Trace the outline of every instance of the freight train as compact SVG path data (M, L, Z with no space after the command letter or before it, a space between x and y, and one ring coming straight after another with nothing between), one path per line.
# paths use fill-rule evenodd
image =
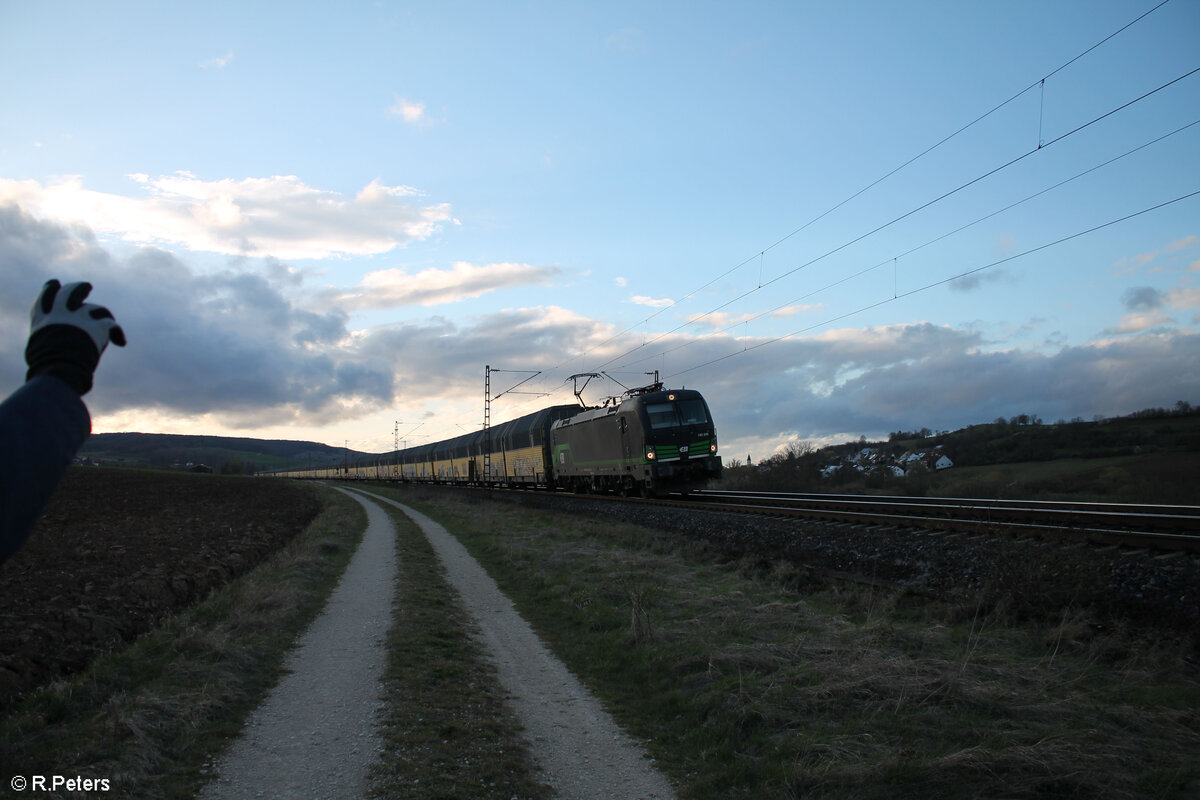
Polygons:
M360 457L341 465L274 473L290 477L337 479L364 479L453 484L565 489L583 493L616 492L625 495L651 496L665 492L687 493L722 475L714 424L707 403L697 390L665 390L657 383L611 399L603 406L584 409L577 405L553 406L481 431L385 454Z

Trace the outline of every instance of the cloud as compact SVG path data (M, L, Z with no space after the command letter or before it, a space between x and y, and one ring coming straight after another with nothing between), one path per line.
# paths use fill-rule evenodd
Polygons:
M1175 288L1168 291L1166 297L1166 301L1169 306L1173 308L1183 309L1192 308L1200 308L1200 289L1184 288Z
M840 329L777 341L720 334L672 333L626 356L643 334L619 335L612 325L560 306L512 307L460 322L438 316L362 330L349 328L350 309L363 299L367 283L343 293L344 302L312 306L298 273L282 263L232 260L229 269L201 273L176 256L150 247L118 259L87 230L37 218L10 204L0 206L0 378L8 391L24 380L23 350L30 302L47 278L92 280L94 301L110 307L128 335L129 346L105 352L88 404L96 420L126 429L190 420L229 430L338 425L405 405L418 414L437 409L423 433L452 436L457 406L475 423L484 365L545 372L526 388L555 393L548 397L508 397L497 413L506 418L547 405L571 401L564 376L601 367L622 380L658 368L669 385L700 389L709 401L722 441L742 458L745 445L764 455L771 442L885 436L896 429L948 429L1028 412L1049 420L1129 413L1142 408L1200 401L1200 333L1143 329L1054 352L1016 348L995 352L979 332L926 323ZM464 265L402 277L387 269L374 274L372 285L407 303L506 282L540 281L542 273L528 265ZM1196 304L1200 297L1181 290L1167 294L1167 303ZM621 390L604 382L589 390L588 401Z
M501 310L462 324L440 317L381 327L369 331L359 346L365 355L391 357L396 365L399 383L413 385L423 396L462 395L465 391L473 399L478 391L481 398L483 367L487 363L525 370L550 370L574 349L596 348L597 353L608 354L613 346L607 341L613 334L610 326L558 306L538 306ZM554 377L554 386L561 379Z
M803 314L819 312L824 309L824 304L819 303L817 304L807 304L791 305L777 309L771 312L769 316L773 318L785 318Z
M1123 257L1117 261L1115 265L1114 276L1123 276L1133 274L1140 270L1154 259L1154 254L1140 254L1129 257Z
M1174 253L1191 249L1200 249L1200 236L1194 235L1188 235L1168 244L1163 250L1163 252L1170 253Z
M272 409L276 423L292 419L334 419L350 410L383 407L394 397L394 374L386 362L357 353L346 325L347 315L336 309L321 314L300 307L286 295L286 283L277 280L278 271L198 273L169 253L147 248L124 260L116 259L84 232L34 218L12 205L0 206L0 316L6 338L0 345L0 375L10 387L22 377L24 332L14 337L14 328L27 330L28 305L43 282L52 277L90 280L95 286L91 299L110 308L126 332L129 347L106 351L88 402L95 415L142 408L186 416L217 413L225 423L236 427L243 417L259 418L264 409Z
M406 123L416 125L427 124L431 121L426 112L426 106L424 102L410 101L395 95L393 103L388 109L389 115L400 118Z
M1162 309L1186 310L1200 307L1200 289L1180 286L1164 291L1148 286L1137 286L1126 289L1121 296L1121 302L1129 313L1123 315L1115 326L1104 329L1106 335L1124 335L1154 330L1177 324L1177 320ZM1184 248L1176 242L1174 247L1170 246L1162 251L1176 252Z
M1157 311L1136 311L1122 316L1116 326L1105 328L1104 332L1109 335L1121 335L1159 329L1175 323L1175 319L1164 313Z
M110 308L127 334L129 346L106 351L87 402L94 418L116 420L123 426L139 425L138 420L203 419L208 426L229 429L334 424L394 407L400 394L435 401L444 390L443 406L481 392L481 369L486 362L547 369L577 346L601 344L613 334L608 326L554 306L501 310L461 326L436 316L409 324L352 331L349 313L362 296L348 291L345 306L327 303L314 310L295 272L279 262L251 265L241 260L216 273L199 272L174 254L144 247L126 259L114 256L86 229L38 219L11 204L0 206L0 384L9 392L24 379L23 351L32 299L47 278L91 280L95 287L91 299ZM458 265L452 270L417 272L411 286L383 270L369 282L395 300L418 302L517 283L547 281L554 271L520 264Z
M691 315L687 317L687 323L713 330L723 330L757 318L760 315L753 313L734 314L723 312L705 312Z
M1173 241L1158 249L1128 257L1121 258L1116 263L1115 274L1119 276L1133 273L1159 261L1166 260L1165 266L1155 266L1147 271L1154 272L1172 268L1178 260L1178 254L1200 249L1200 236L1194 235L1187 235ZM1195 269L1195 262L1183 268L1188 269Z
M115 235L132 243L181 245L189 249L230 255L269 256L284 259L316 259L340 256L381 254L432 235L451 218L448 203L423 205L416 201L421 193L407 186L387 186L375 179L349 200L338 193L309 187L294 176L206 181L185 172L164 176L130 175L148 196L130 197L84 189L82 178L74 175L44 186L35 181L0 180L0 202L14 202L42 216L69 222L82 222L98 232Z
M951 291L968 292L978 289L988 283L998 282L1004 280L1006 276L1003 270L983 270L952 279L947 285Z
M1162 293L1152 287L1142 286L1140 287L1131 287L1125 290L1122 295L1122 302L1129 311L1143 311L1155 309L1161 307L1164 301Z
M227 50L225 55L205 60L200 63L200 67L204 69L222 69L234 60L234 54L232 50Z
M558 269L515 263L497 263L485 265L475 265L465 262L457 262L449 269L428 269L411 274L401 269L387 269L368 273L357 287L347 291L332 289L322 293L322 302L349 311L415 306L432 306L477 297L489 292L518 286L549 285Z
M673 384L685 376L688 385L706 393L723 440L771 436L821 440L842 432L875 438L893 430L919 428L951 429L1023 413L1035 413L1047 420L1125 414L1147 407L1169 406L1182 399L1194 402L1200 397L1200 335L1174 332L1147 334L1063 348L1054 354L1018 349L988 353L977 335L948 327L921 324L833 331L818 336L775 343L676 378L664 371ZM720 348L707 341L689 349L689 360L715 354ZM727 342L726 354L742 348L743 343Z
M630 301L635 304L656 308L665 308L673 305L674 301L669 298L654 298L638 295L630 298Z

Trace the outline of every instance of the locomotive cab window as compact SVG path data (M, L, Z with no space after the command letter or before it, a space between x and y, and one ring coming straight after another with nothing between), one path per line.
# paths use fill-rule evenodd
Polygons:
M677 402L659 403L650 403L645 406L651 429L658 429L691 425L705 424L709 421L702 401L698 399L685 399Z

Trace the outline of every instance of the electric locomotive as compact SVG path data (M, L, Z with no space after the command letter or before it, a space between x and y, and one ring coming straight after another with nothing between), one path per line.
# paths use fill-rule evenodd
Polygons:
M284 472L287 476L332 479L367 479L456 484L560 488L583 492L614 492L647 496L670 491L687 493L722 475L715 428L705 399L696 390L664 390L658 381L593 408L565 405L553 406L484 430L391 453L363 457L345 465Z
M550 432L555 485L585 492L615 491L622 494L652 495L662 491L676 491L686 494L721 476L722 464L717 452L717 435L707 404L699 392L685 389L663 390L660 383L632 391L618 401L599 408L590 409L552 424Z

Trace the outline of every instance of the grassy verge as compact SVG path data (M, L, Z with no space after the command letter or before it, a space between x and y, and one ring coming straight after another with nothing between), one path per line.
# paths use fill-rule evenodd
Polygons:
M891 487L894 492L963 497L1012 498L1047 500L1073 500L1118 503L1196 504L1196 494L1193 477L1200 466L1200 453L1188 452L1143 454L1100 458L1060 458L1055 460L970 467L959 467L910 479L896 480Z
M552 796L549 788L538 782L520 734L520 724L504 701L504 693L479 644L471 636L472 622L444 575L444 570L420 529L397 510L387 508L396 526L399 568L393 625L388 638L388 665L385 678L384 746L381 761L371 769L371 797L415 800L456 797L499 800L538 799Z
M33 693L0 722L0 762L7 770L0 778L6 791L11 775L77 776L109 780L112 796L159 798L190 798L207 777L209 755L238 733L245 718L277 681L285 654L295 639L319 612L358 543L366 524L360 505L341 494L323 488L324 510L311 526L264 563L121 651L102 657L86 672Z
M683 538L637 527L525 509L417 489L394 495L434 516L465 543L569 667L598 693L630 731L644 739L685 797L696 798L1190 797L1200 794L1200 689L1190 643L1157 640L1130 630L1097 631L1068 607L1054 624L1023 623L973 603L948 604L881 590L816 581L789 564L725 563Z

